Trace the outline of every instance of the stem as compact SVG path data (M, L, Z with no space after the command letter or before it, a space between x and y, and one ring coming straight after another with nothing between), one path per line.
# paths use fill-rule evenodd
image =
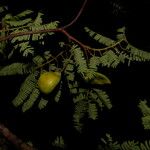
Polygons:
M13 144L14 144L17 149L24 150L38 150L33 147L25 143L15 135L7 128L2 124L0 122L0 133L9 141Z
M4 36L0 37L0 42L11 39L18 36L27 35L37 34L41 33L56 32L60 32L67 36L71 41L73 41L78 44L85 50L100 51L105 51L116 46L116 45L121 43L121 42L125 40L126 39L123 39L119 41L113 45L103 48L99 49L100 48L93 48L89 46L84 44L77 39L73 36L68 33L65 29L66 29L74 24L78 19L81 15L83 11L83 9L84 9L87 2L87 0L84 0L84 1L77 15L76 16L71 22L64 26L59 28L53 29L47 29L35 31L29 31L21 32L13 34L7 35L9 36Z
M59 54L50 60L44 63L43 64L36 67L35 70L38 69L39 69L46 65L55 60L65 52L60 52Z
M84 8L86 3L87 3L87 0L84 0L84 2L81 7L81 8L75 18L68 24L62 27L55 29L47 29L36 31L21 32L13 34L11 34L7 36L3 37L4 36L0 37L0 41L3 41L11 39L14 37L19 36L26 35L37 34L41 33L54 32L58 32L63 29L65 29L74 24L78 19L83 11Z
M69 27L75 23L81 15L83 11L83 9L84 9L87 2L87 0L84 0L84 2L81 7L78 13L74 19L68 24L62 27L61 29L65 29Z

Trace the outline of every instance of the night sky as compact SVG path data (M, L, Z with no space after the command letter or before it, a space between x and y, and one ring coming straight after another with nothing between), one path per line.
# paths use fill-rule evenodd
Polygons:
M124 140L129 139L127 140L133 139L137 140L150 139L149 131L144 131L140 118L141 117L141 113L137 107L140 98L150 100L150 91L149 87L150 83L150 74L149 69L150 65L149 61L144 63L131 63L130 67L125 64L120 66L114 70L106 70L109 75L111 76L112 84L109 88L109 93L114 106L111 112L102 112L102 118L95 122L91 121L87 122L85 126L84 132L80 135L72 128L72 107L69 101L58 106L55 104L51 104L49 110L42 111L32 110L24 114L19 110L12 107L11 102L17 91L19 90L20 84L24 79L23 77L1 77L0 80L1 95L0 108L0 121L3 123L17 135L23 139L32 139L36 146L42 148L40 149L48 150L49 141L54 139L58 135L63 135L65 140L68 141L69 148L70 150L88 147L94 150L101 137L105 136L105 133L110 132L117 139ZM89 0L82 14L76 23L68 29L68 32L72 34L84 43L93 45L93 42L89 40L85 33L83 28L86 26L99 33L109 37L113 37L117 28L126 25L126 35L129 42L135 46L146 51L150 51L149 34L150 36L150 25L149 21L150 15L150 1L146 0L132 2L128 0L124 2L120 0ZM37 12L40 11L46 15L45 20L48 21L59 20L62 26L70 22L77 13L81 6L83 0L54 0L54 2L46 0L40 0L32 2L32 0L15 0L11 1L4 1L4 4L8 5L9 11L15 14L26 9L32 9ZM66 99L68 99L68 95L66 95Z

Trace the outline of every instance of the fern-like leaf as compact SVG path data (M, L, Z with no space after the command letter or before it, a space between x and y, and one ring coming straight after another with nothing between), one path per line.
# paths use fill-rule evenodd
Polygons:
M94 119L92 120L96 120L98 116L98 112L97 107L95 103L89 103L88 114L89 114L89 118Z
M38 72L34 72L36 73L31 73L25 80L21 86L20 90L18 94L12 102L15 107L17 107L21 105L21 103L22 105L24 101L29 97L33 90L36 86L37 85L37 81L36 77L38 74Z
M31 66L31 69L29 64L19 63L13 63L9 65L4 67L1 69L0 70L0 76L4 76L17 75L17 74L21 75L26 74L31 72L33 68Z
M74 120L74 125L76 129L80 132L82 129L83 124L81 123L81 119L84 117L86 112L87 112L87 107L88 109L87 105L88 107L87 101L83 99L84 100L79 99L81 100L77 103L76 103L75 107L75 111L73 116Z
M149 150L150 148L150 141L147 141L147 139L144 143L140 143L140 146L141 150Z
M99 150L103 149L104 150L149 150L150 148L150 141L147 141L147 140L143 142L136 141L132 140L128 141L124 141L121 143L120 143L117 141L114 142L112 139L112 137L108 134L106 135L107 139L102 138L101 140L105 145L105 147L102 146L101 145Z
M0 4L0 13L6 12L5 11L9 8L6 6L1 5L3 6L1 6Z
M48 102L49 101L43 98L41 98L39 102L38 107L40 110L45 108L47 106Z
M64 72L64 73L66 77L68 86L71 94L75 94L79 91L77 90L78 86L78 82L76 81L75 81L74 66L73 61L71 60L65 60L67 61L63 64L66 65L67 62L67 64L66 68Z
M39 65L40 65L44 62L44 58L42 56L38 55L36 56L32 59L34 64L38 66Z
M137 146L138 143L134 141L125 141L127 142L123 142L121 145L121 150L130 150L128 149L133 150L138 150L139 148L138 144Z
M97 103L100 108L103 108L104 106L103 102L100 100L97 94L98 93L96 93L92 91L88 94L91 94L89 95L92 101Z
M144 117L145 116L150 116L150 107L148 107L147 102L146 100L142 101L141 99L140 102L138 106L140 109Z
M42 24L43 22L42 17L44 14L40 12L39 11L33 23L35 26L38 26Z
M94 57L91 57L89 62L88 65L89 69L93 69L91 70L96 71L98 70L98 67L100 63L99 59L101 58L97 56L92 56Z
M0 54L4 54L5 49L6 45L6 42L5 41L1 41L0 44ZM5 37L6 35L5 31L1 30L0 33L0 35L1 37Z
M144 129L145 129L149 130L150 128L150 115L146 116L143 116L142 119L142 123L144 127Z
M36 88L34 89L33 90L28 100L25 102L24 103L22 107L22 111L24 112L30 109L33 105L37 99L40 93L38 89Z
M43 14L39 13L35 21L36 22L33 22L32 26L29 28L33 31L44 30L56 29L58 25L59 22L57 21L51 22L47 24L43 24L42 26L42 18L41 18ZM46 34L51 35L55 33L53 32L46 32L48 33L38 34L33 34L32 36L32 40L35 41L41 39L43 39L45 35L48 35Z
M7 25L11 26L12 27L17 27L26 25L30 23L31 23L32 19L31 18L27 18L27 19L16 21L18 20L14 20L6 21Z
M35 31L39 30L39 29L42 25L43 21L42 20L43 13L38 13L37 17L36 18L32 24L33 25L29 28L33 31ZM43 38L45 34L33 34L32 36L32 40L35 41L39 40L41 36L41 40Z
M24 11L15 16L10 15L12 14L7 14L3 19L3 20L7 26L12 27L10 28L17 27L18 27L26 25L30 23L31 23L32 19L32 18L29 17L27 18L24 17L32 13L33 12L29 10L25 10L27 11Z
M117 55L111 50L110 50L106 52L105 52L102 57L99 58L100 63L102 66L106 66L110 68L110 67L115 68L117 67L120 62L120 61Z
M95 40L104 45L109 46L114 44L115 42L115 41L107 37L101 35L91 30L87 27L84 28L85 30L89 35L91 37Z
M54 98L55 102L57 102L57 104L60 100L62 93L62 82L61 82L58 90Z
M24 57L26 57L30 54L32 54L33 56L34 52L34 48L28 43L30 42L24 42L17 45L20 47L20 52L22 52Z
M30 35L21 35L23 36L18 36L14 37L11 41L13 43L18 42L22 42L29 41L30 37ZM16 34L20 32L26 32L29 30L25 29L23 29L19 30L21 29L17 29L10 34ZM18 44L16 47L16 49L18 45L19 46Z
M57 136L53 143L51 144L54 146L58 148L64 149L65 147L65 145L64 140L62 136Z
M85 58L84 59L84 54L80 47L76 46L78 45L73 45L71 51L73 52L73 56L77 67L77 72L83 76L84 76L84 74L88 68L87 69L87 64Z
M149 61L150 59L150 53L139 49L129 44L128 44L127 48L130 53L130 56L133 61Z
M14 18L18 20L22 18L27 16L28 15L32 14L34 12L31 10L26 10L14 16Z
M125 26L122 27L117 29L117 33L116 38L119 40L126 39L125 32Z
M103 106L105 106L109 109L113 108L112 107L112 105L109 97L106 92L99 89L93 89L94 93L95 91L99 99L97 99L97 101L98 105L99 103L101 107L101 102L105 105ZM100 104L98 101L101 101Z
M147 101L145 99L144 101L140 101L139 106L138 106L140 109L143 115L142 118L142 123L144 127L144 129L150 129L150 109L147 105Z

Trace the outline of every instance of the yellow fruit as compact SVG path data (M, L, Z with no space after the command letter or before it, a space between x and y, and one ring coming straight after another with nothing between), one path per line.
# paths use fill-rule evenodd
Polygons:
M61 73L59 72L55 72L49 71L51 72L45 72L41 73L41 74L38 80L38 86L41 92L45 94L48 94L52 92L58 84L60 81L61 77Z

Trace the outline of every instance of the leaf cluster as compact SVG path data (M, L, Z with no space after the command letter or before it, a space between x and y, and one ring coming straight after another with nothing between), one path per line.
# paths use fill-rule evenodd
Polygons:
M11 14L6 14L2 19L3 24L0 32L0 36L4 37L8 36L13 37L8 41L0 41L0 51L5 57L5 62L11 62L4 65L0 65L0 76L24 75L25 79L21 85L17 95L12 102L15 107L22 107L22 111L24 112L32 108L36 103L39 109L43 109L47 106L48 102L52 100L57 103L61 101L66 101L63 98L63 87L65 87L68 95L71 95L74 106L74 110L73 119L75 127L78 131L81 131L83 126L83 119L88 118L94 120L98 119L100 113L104 107L108 109L112 109L112 104L108 94L104 87L110 86L111 82L110 78L102 72L102 67L114 68L118 67L119 64L124 63L130 64L136 61L141 62L150 60L150 53L139 49L131 45L127 40L125 34L125 27L119 28L117 31L115 40L104 36L98 33L93 31L87 27L85 27L85 32L87 32L89 36L105 47L103 48L93 48L85 45L79 42L71 41L72 37L67 43L63 38L60 42L59 48L50 50L45 43L46 38L52 38L55 33L53 29L57 30L59 21L56 21L45 23L42 18L44 14L40 13L40 12L32 17L34 12L30 10L26 10L14 16ZM42 71L60 71L63 77L60 83L50 95L46 96L41 93L37 84L38 79ZM21 62L14 59L16 51L22 59L26 58L28 62ZM143 102L140 106L145 114L148 110ZM9 50L5 48L7 44L11 45ZM37 31L44 31L40 33ZM66 34L68 37L72 36Z
M106 134L106 138L104 139L103 137L101 140L103 144L99 145L99 148L97 149L102 150L149 150L150 148L150 141L146 140L143 142L136 141L132 140L133 141L129 140L131 141L125 141L121 143L117 142L119 141L114 141L110 135L108 134Z

